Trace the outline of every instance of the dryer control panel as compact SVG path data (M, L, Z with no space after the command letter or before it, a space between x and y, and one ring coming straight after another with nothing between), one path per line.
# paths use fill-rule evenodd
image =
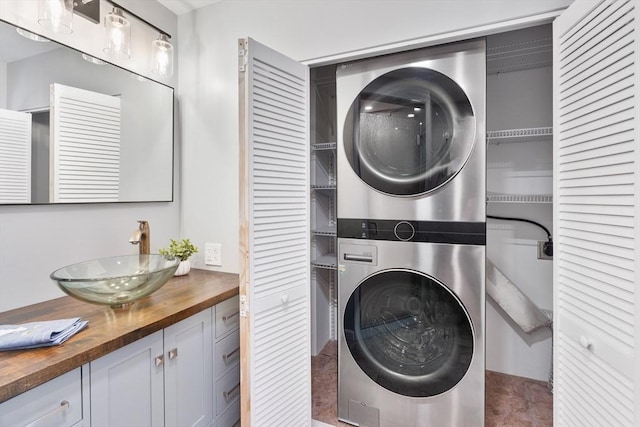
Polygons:
M480 222L434 221L377 220L365 219L342 219L338 218L337 232L338 238L347 238L371 240L402 241L457 244L480 245L486 245L486 223Z

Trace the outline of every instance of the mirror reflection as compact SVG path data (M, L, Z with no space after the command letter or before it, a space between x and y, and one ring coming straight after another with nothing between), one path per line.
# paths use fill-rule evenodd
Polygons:
M0 204L28 204L171 201L173 184L173 89L161 84L51 41L35 41L19 35L14 26L0 21Z

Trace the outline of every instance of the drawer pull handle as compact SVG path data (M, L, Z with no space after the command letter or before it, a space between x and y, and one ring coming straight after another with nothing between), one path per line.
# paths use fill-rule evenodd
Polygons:
M162 355L155 357L155 366L158 367L162 366L164 362L164 356Z
M240 314L240 312L238 311L236 312L232 313L234 314L226 315L222 316L222 319L225 323L226 322L236 316Z
M68 409L70 406L69 402L65 400L63 400L58 407L34 421L25 426L26 427L35 427L39 424L40 424L48 418L53 416Z
M344 256L344 260L348 261L352 261L363 262L371 263L373 262L373 258L374 257L365 255L349 254L345 253Z
M234 427L240 427L241 425L241 420L239 419L231 426Z
M233 357L234 355L240 351L240 347L239 347L227 354L223 354L222 358L225 363L227 363L229 359Z
M224 391L223 393L223 397L226 399L224 400L228 400L230 396L240 388L240 383L237 383L232 389L228 391Z
M169 349L168 356L169 360L173 360L174 359L178 356L178 352L177 348L175 348L170 350Z

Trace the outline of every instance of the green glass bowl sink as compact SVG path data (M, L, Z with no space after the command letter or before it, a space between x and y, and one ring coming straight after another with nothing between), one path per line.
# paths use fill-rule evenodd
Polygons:
M114 307L125 307L161 288L174 274L180 262L179 258L171 258L156 254L148 255L123 255L86 261L63 267L51 273L50 277L65 293L84 302L107 305Z

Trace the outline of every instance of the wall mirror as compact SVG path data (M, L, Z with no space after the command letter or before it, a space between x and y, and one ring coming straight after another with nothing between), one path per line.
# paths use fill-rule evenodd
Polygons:
M169 87L55 42L33 40L19 34L34 35L0 20L0 204L28 204L173 201L173 89Z

